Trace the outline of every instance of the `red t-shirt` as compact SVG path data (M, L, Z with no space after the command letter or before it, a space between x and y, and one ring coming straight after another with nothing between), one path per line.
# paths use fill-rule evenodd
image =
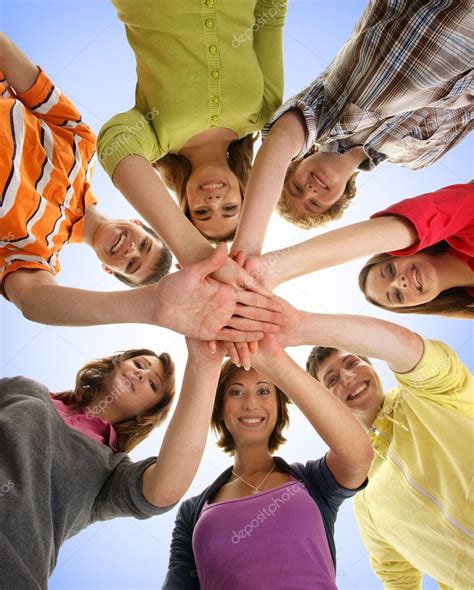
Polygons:
M418 234L418 242L406 248L388 253L397 256L403 256L410 255L444 240L448 245L448 252L464 261L474 272L474 184L458 184L445 187L437 191L406 199L389 207L383 211L375 213L372 217L378 217L386 215L399 215L411 221ZM474 289L467 289L468 293L474 297Z

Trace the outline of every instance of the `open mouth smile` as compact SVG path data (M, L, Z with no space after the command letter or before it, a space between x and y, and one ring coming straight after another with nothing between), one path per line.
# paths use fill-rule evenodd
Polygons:
M202 184L199 187L200 190L208 191L217 190L224 188L226 185L226 183L221 181L210 181Z
M120 234L116 241L112 246L110 251L111 255L116 255L121 249L125 242L127 235L128 234L124 231L120 233Z
M324 183L320 177L315 174L316 173L311 172L310 174L311 180L317 184L317 185L326 190L328 190L328 186Z
M415 289L418 293L422 293L423 285L421 279L420 274L416 266L412 265L411 271L411 275L413 286L414 284Z
M351 393L347 396L346 400L351 400L355 399L361 395L367 390L370 381L366 381L360 385Z
M239 416L238 421L246 426L253 427L254 427L258 426L264 422L265 418L263 417L240 417Z

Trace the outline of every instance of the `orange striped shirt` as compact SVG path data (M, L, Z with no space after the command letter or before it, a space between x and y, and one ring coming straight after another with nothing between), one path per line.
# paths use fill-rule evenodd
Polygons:
M56 274L60 269L58 254L65 243L83 241L84 209L97 202L90 188L90 179L95 158L96 137L90 128L82 122L80 114L73 105L41 70L33 86L25 93L15 94L0 71L0 285L6 275L19 269L41 269Z

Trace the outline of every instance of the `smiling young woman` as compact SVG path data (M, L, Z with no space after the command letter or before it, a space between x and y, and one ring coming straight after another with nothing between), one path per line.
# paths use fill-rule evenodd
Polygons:
M335 562L334 525L340 504L366 486L366 473L373 456L367 436L362 427L343 404L293 362L273 336L260 341L258 353L253 359L253 369L248 372L228 362L223 365L218 384L211 425L218 437L218 445L235 460L202 494L184 502L178 512L172 541L168 573L163 588L221 590L229 588L249 588L260 590L276 587L335 589ZM289 399L296 404L329 447L328 454L316 460L289 464L273 454L285 440L282 433L289 421L288 407Z

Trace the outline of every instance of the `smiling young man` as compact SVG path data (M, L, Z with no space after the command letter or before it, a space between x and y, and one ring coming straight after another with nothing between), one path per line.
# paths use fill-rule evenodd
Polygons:
M312 314L299 312L299 334L293 342L325 344L313 348L307 363L307 370L350 409L368 431L376 455L369 473L369 486L356 496L354 506L362 540L368 551L373 569L387 589L420 590L423 574L432 576L441 588L467 588L474 577L472 557L474 534L474 521L468 500L472 477L472 463L469 451L474 443L472 424L474 401L474 378L453 350L442 342L424 339L404 327L373 318L361 316ZM399 384L385 395L379 376L366 357L373 357L386 361Z
M1 197L0 204L0 270L3 294L17 303L26 288L33 289L40 276L50 284L55 282L53 277L59 270L58 254L67 243L84 242L92 247L106 269L131 287L156 282L169 271L171 260L169 252L155 234L137 222L110 220L96 207L96 200L90 188L90 178L95 157L95 136L89 127L82 122L80 114L71 103L41 70L30 61L4 34L0 38L0 115L5 135L0 157L4 165L0 174Z

